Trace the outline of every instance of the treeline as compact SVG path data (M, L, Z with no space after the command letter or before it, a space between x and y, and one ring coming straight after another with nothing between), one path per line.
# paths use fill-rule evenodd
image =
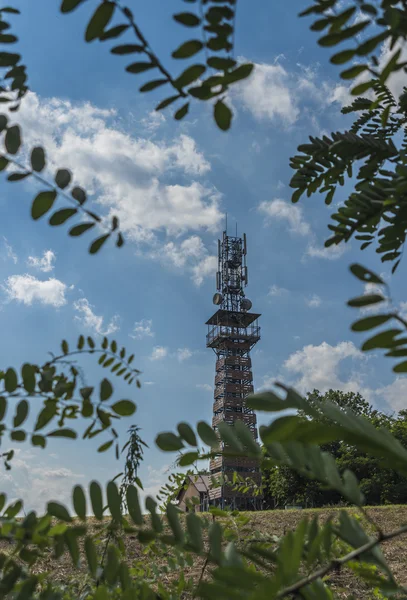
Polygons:
M368 505L397 504L407 503L407 479L391 469L387 463L385 470L380 459L369 455L346 443L335 441L320 447L332 454L340 471L350 469L358 478ZM282 466L263 470L264 509L283 508L287 505L299 505L310 508L344 503L344 499L336 491L324 489L318 481L306 478L288 467ZM407 449L407 410L402 410L397 414L390 415L375 409L358 393L350 392L346 393L332 390L324 394L316 390L307 394L307 400L317 408L328 402L333 402L344 410L348 408L367 419L377 428L386 427ZM320 419L323 423L324 418L321 413Z

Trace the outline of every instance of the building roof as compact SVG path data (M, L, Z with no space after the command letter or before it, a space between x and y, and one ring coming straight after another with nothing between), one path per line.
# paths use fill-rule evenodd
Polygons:
M193 485L196 489L198 493L203 493L208 492L211 486L211 475L189 475L186 479L184 483L188 483ZM178 494L177 498L179 499L182 494L185 491L183 487Z

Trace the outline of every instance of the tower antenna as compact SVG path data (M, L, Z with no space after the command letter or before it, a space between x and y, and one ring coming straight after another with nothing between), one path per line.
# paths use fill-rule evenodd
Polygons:
M228 224L227 217L227 213L226 211L225 220L225 231L227 235L227 228Z

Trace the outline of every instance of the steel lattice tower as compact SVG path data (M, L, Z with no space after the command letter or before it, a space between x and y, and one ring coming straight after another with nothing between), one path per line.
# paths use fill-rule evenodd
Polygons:
M216 275L217 292L212 300L219 308L208 321L207 347L212 348L217 356L212 425L216 432L219 423L223 421L232 426L236 420L240 419L250 428L254 439L257 439L257 422L255 413L246 407L245 398L253 392L253 379L250 352L260 338L260 328L257 320L261 315L249 312L252 306L251 301L245 297L244 289L248 282L248 270L246 264L247 247L245 233L242 238L229 236L224 230L222 240L218 240L218 271ZM260 473L258 463L255 459L222 456L210 461L211 475L225 475L231 477L234 471L245 478L249 477L260 484ZM240 509L257 509L261 507L261 499L250 494L237 494L228 484L212 489L209 493L210 503L223 507L228 506Z

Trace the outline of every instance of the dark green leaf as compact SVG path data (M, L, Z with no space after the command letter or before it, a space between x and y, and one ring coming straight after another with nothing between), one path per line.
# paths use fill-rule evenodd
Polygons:
M159 434L156 438L156 444L161 450L166 451L175 451L180 450L185 446L178 436L171 432L167 432Z
M362 347L362 351L366 351L378 348L386 348L391 347L394 343L394 338L399 334L403 332L399 329L392 329L380 333L374 336L365 342Z
M18 403L16 410L16 413L14 417L13 424L14 427L19 427L26 419L28 415L29 410L29 406L28 402L24 399Z
M155 67L155 64L151 62L136 62L131 64L126 67L126 71L130 73L136 74L144 72Z
M15 125L9 128L8 128L6 133L5 140L5 145L8 153L15 155L19 151L21 144L21 133L19 125Z
M131 416L136 410L136 406L132 401L128 400L122 400L112 405L111 408L114 412L120 416Z
M70 171L66 169L61 169L57 171L55 178L55 182L58 187L62 189L65 189L69 184L71 182L72 176Z
M86 0L63 0L61 6L61 11L62 13L66 13L70 12L76 8L78 6Z
M76 237L81 235L90 229L95 226L95 223L84 223L77 225L70 229L69 231L69 235Z
M73 490L73 503L74 509L79 518L86 521L86 499L85 494L83 489L80 485L76 485Z
M200 77L206 70L205 65L201 65L197 64L198 65L193 65L189 67L176 79L174 83L177 88L182 88L189 85L194 81Z
M12 440L21 442L26 440L26 432L22 430L15 430L11 432L10 436Z
M197 431L200 437L205 444L213 448L219 445L219 440L214 430L204 421L200 421L197 425Z
M158 104L155 110L159 111L165 108L182 96L179 94L167 98Z
M384 282L381 278L371 271L361 265L357 264L352 264L350 268L351 272L360 280L364 282L379 284L384 284Z
M1 396L0 397L0 420L1 422L4 418L6 412L7 406L7 401L5 397Z
M196 462L198 460L199 454L198 452L187 452L181 456L178 462L179 466L183 467L185 466L189 466Z
M6 391L10 393L14 392L16 390L18 383L17 375L14 369L10 368L6 371L4 380L5 386Z
M100 446L97 450L100 453L107 451L113 444L114 442L114 440L109 440Z
M406 373L407 371L407 361L404 361L393 367L393 371L397 373Z
M110 233L108 233L94 240L90 246L89 251L90 254L96 254L107 240L110 236Z
M22 371L23 384L26 391L30 393L34 392L36 383L35 376L35 369L33 365L26 363L22 366Z
M191 27L195 27L199 25L201 22L200 18L198 18L195 14L191 13L179 13L173 15L174 20L181 24L185 26Z
M137 490L134 485L129 485L126 491L126 501L129 513L131 518L136 525L143 525L143 519L140 506L138 494Z
M207 65L211 67L212 68L219 70L227 70L232 68L236 65L236 61L230 58L228 58L212 56L207 59Z
M63 224L70 218L76 214L78 213L77 209L71 208L65 208L67 209L62 209L58 211L57 211L50 217L49 222L51 226L57 226Z
M51 516L63 521L71 523L72 519L67 510L66 507L59 503L55 502L49 502L47 506L47 513Z
M61 428L63 429L54 430L54 431L47 434L47 437L60 437L72 439L76 439L77 438L77 434L74 430L65 428Z
M114 482L110 481L107 485L107 500L110 512L112 516L116 521L120 521L122 516L121 511L121 500L119 490Z
M98 559L95 545L91 537L86 537L85 540L84 546L89 570L92 576L95 577L97 572L98 564Z
M157 80L153 80L147 83L140 87L140 92L146 92L151 91L162 85L169 82L168 81L167 79L159 79Z
M120 55L124 55L137 52L137 53L142 52L143 52L144 48L144 46L137 44L127 44L123 45L120 45L112 48L111 51L114 54Z
M44 191L39 193L34 200L32 204L31 211L31 215L34 220L38 219L48 212L52 207L54 203L58 193L54 190L51 191Z
M21 55L12 53L4 52L0 52L0 67L4 67L13 66L17 64L21 58Z
M46 439L44 436L40 435L32 435L31 440L32 445L36 447L38 446L42 448L45 448L46 446Z
M184 43L176 50L172 53L172 57L177 59L181 59L188 58L194 55L200 51L203 47L203 43L199 40L192 40Z
M355 331L366 331L373 328L377 327L383 324L393 317L391 315L376 315L378 316L373 316L362 319L352 324L351 330Z
M95 348L95 343L92 337L88 336L87 338L87 342L90 348L93 349Z
M90 497L92 505L92 509L95 517L99 520L103 520L103 504L102 491L100 485L96 481L92 481L90 485Z
M89 42L100 37L109 23L114 14L115 6L113 2L107 1L103 1L97 8L88 24L85 35L85 40Z
M356 65L346 70L341 72L340 75L342 79L353 79L368 69L368 65Z
M197 440L194 432L188 423L182 422L180 423L179 423L177 427L179 435L190 445L193 446L197 446Z
M72 197L80 204L84 204L87 198L86 193L82 188L78 187L74 187L71 192Z
M332 56L330 60L333 64L343 64L348 61L352 59L355 54L355 50L351 49L347 50L345 50L338 53Z
M232 119L232 113L230 109L222 100L218 100L215 105L214 110L214 116L216 123L221 130L226 131L230 128L231 123Z
M66 340L63 340L61 344L61 348L64 355L68 354L69 350L69 348L68 344Z
M100 397L101 401L105 401L109 399L112 396L113 392L113 388L111 384L108 379L104 378L101 383L100 386Z
M355 307L361 307L379 303L386 300L384 297L378 294L367 294L362 296L354 298L348 301L348 306Z

